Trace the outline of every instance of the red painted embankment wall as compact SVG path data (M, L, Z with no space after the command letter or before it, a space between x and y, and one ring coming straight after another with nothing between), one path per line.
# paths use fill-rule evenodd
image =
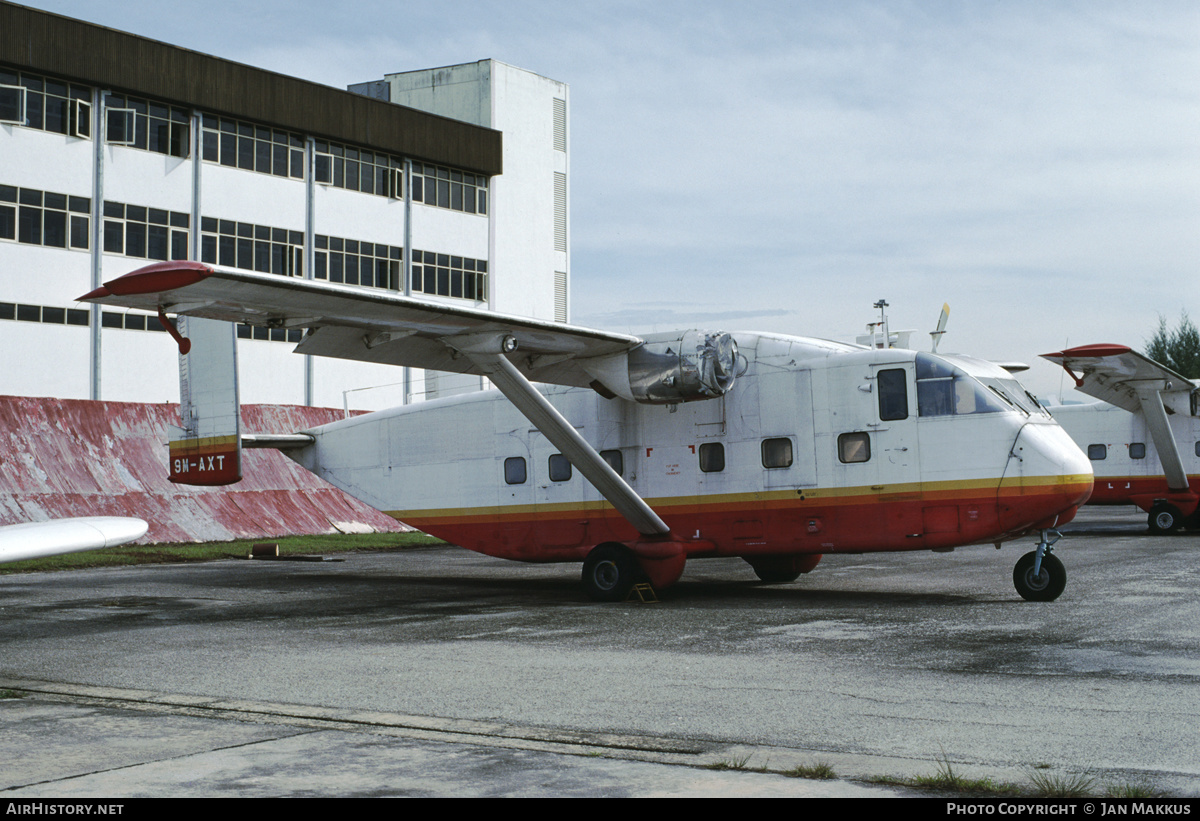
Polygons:
M404 526L337 490L272 449L243 451L243 481L226 487L204 488L172 484L167 478L167 425L179 425L178 405L130 403L0 396L0 525L78 516L134 516L146 520L151 527L141 543L206 541L302 534L404 530ZM247 405L242 407L243 430L248 433L289 433L342 418L341 410L277 405Z

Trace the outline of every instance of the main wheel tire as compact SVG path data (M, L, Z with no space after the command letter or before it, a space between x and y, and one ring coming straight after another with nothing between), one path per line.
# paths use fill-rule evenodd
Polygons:
M638 568L637 562L631 551L626 546L615 544L602 544L590 551L583 565L582 582L589 597L596 601L612 602L624 600L633 586Z
M1043 602L1053 601L1059 597L1065 588L1066 580L1065 568L1059 559L1051 554L1043 555L1040 571L1036 576L1033 571L1036 558L1036 550L1026 554L1016 563L1013 574L1014 587L1024 600Z
M794 568L794 564L790 558L784 561L774 560L757 560L753 562L749 562L758 578L763 582L769 584L789 583L795 581L802 573Z
M1148 516L1148 525L1151 532L1156 535L1164 535L1174 532L1182 526L1183 519L1179 510L1172 505L1164 504L1153 507Z

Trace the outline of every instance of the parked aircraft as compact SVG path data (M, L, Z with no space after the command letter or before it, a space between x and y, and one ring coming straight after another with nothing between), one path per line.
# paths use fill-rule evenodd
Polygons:
M1053 415L1089 457L1096 477L1090 504L1113 505L1134 504L1148 513L1148 524L1153 533L1168 533L1183 527L1200 528L1200 397L1197 383L1122 345L1101 344L1078 347L1042 356L1064 367L1075 381L1077 390L1103 401L1091 404L1053 406Z
M39 522L0 526L0 561L4 563L111 547L136 540L147 532L148 524L141 519L129 517L78 517Z
M241 445L276 447L339 488L421 530L488 555L534 562L583 562L583 586L597 600L619 600L643 577L660 590L678 580L689 558L742 556L764 582L785 582L813 569L825 553L950 549L1038 534L1038 546L1014 568L1014 585L1026 600L1054 600L1063 590L1067 573L1050 548L1092 488L1090 463L1060 427L1000 368L974 359L762 333L689 330L638 337L422 301L389 292L174 261L152 265L110 281L82 300L155 312L182 347L183 428L171 435L172 480L216 484L239 480ZM498 389L378 411L285 436L242 436L237 426L233 326L196 319L308 329L295 352L488 376Z

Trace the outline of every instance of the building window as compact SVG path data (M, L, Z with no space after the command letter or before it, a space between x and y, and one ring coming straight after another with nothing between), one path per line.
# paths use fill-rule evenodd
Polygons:
M902 420L908 418L908 398L905 372L903 368L882 370L878 372L879 411L881 420L885 421Z
M251 340L297 343L301 341L303 334L303 329L270 328L263 326L253 326L239 323L236 327L237 338Z
M402 286L402 270L403 248L377 243L320 235L315 236L315 264L314 277L332 282L400 290Z
M699 452L699 465L701 470L706 473L723 471L725 467L725 457L723 444L719 443L706 443L700 445Z
M842 463L859 463L869 461L871 454L869 434L864 432L844 433L838 437L838 448L839 458Z
M209 217L201 217L201 262L286 276L303 276L303 232Z
M24 87L11 85L0 85L0 123L23 125L25 120L25 107L26 93Z
M101 321L102 328L162 332L165 330L156 316L138 313L124 313L108 311L103 311Z
M526 460L522 457L511 457L504 460L504 475L506 483L510 485L525 483L527 479Z
M383 153L319 140L315 142L315 160L314 178L317 183L401 200L404 196L403 175L403 159Z
M103 226L104 238L104 252L138 258L161 260L186 260L189 255L190 214L109 201L105 201Z
M90 198L16 187L0 185L0 239L13 240L27 244L86 250L90 247Z
M412 277L412 291L481 301L487 301L487 261L417 250L413 252Z
M1146 454L1146 447L1144 443L1131 443L1129 446L1129 455L1131 459L1144 459Z
M62 324L87 327L89 323L89 311L85 309L67 309L56 307L28 305L0 302L0 320L39 322L49 324Z
M80 85L37 75L0 68L0 121L51 132L84 138L90 137L91 89Z
M138 98L111 94L106 96L105 107L106 142L115 145L122 145L177 157L188 157L190 152L190 116L187 109Z
M1098 461L1106 459L1107 451L1106 445L1102 444L1089 444L1087 450L1088 458L1093 461Z
M203 160L231 167L293 179L304 179L304 138L299 134L269 128L209 114L202 114L201 119L201 156Z
M763 467L769 469L790 467L793 462L793 450L791 438L782 437L763 440L761 447Z
M412 197L414 202L469 213L485 215L487 211L487 177L454 169L415 162L412 166Z

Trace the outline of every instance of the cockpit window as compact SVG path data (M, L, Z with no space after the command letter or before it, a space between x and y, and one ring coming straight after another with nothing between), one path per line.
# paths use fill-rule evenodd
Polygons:
M1032 395L1016 379L980 378L982 382L1004 399L1007 403L1029 415L1049 416L1049 414Z
M1008 404L994 392L984 387L981 382L947 361L919 351L916 356L916 368L918 415L924 417L1002 412L1009 409Z

